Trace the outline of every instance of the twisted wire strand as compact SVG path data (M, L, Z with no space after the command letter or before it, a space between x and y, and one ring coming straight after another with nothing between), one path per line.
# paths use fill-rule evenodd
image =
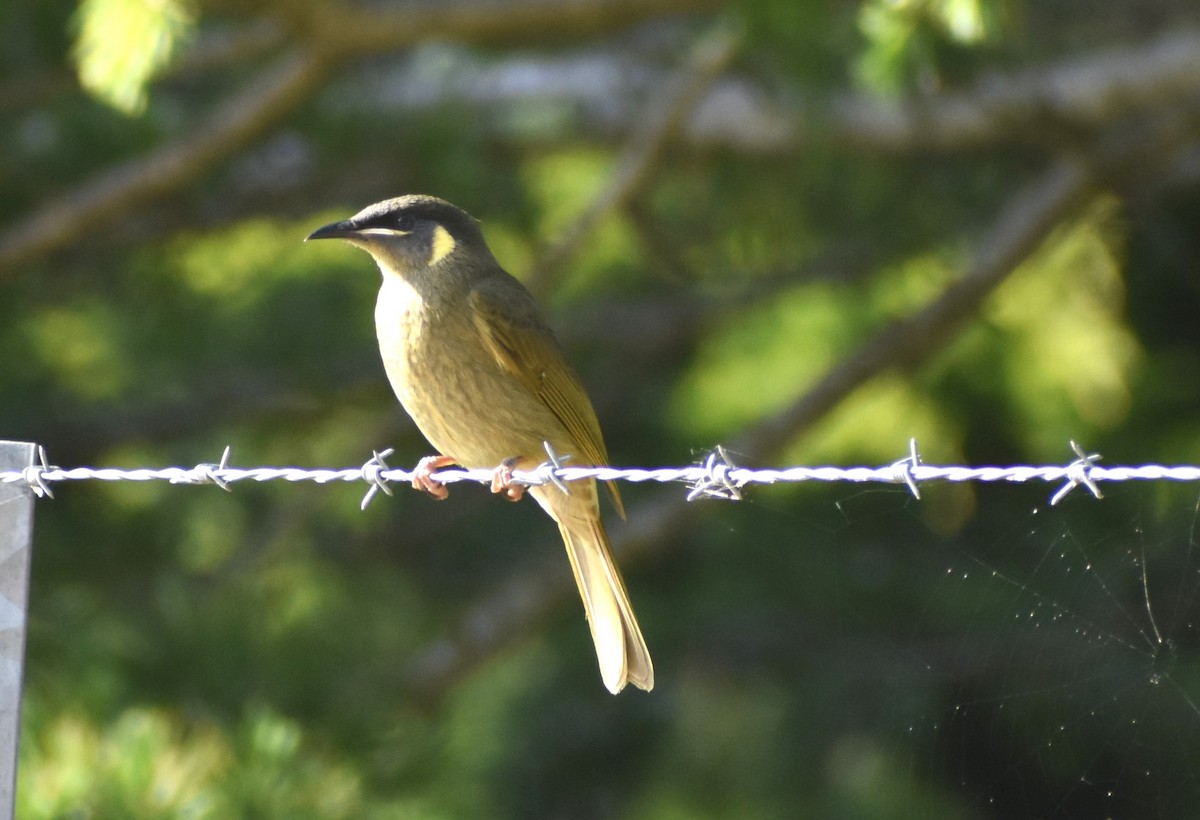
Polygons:
M703 497L739 500L746 486L807 481L905 484L919 500L919 484L932 481L967 482L1064 482L1050 500L1055 504L1077 486L1083 485L1097 498L1103 497L1098 483L1137 480L1191 482L1200 481L1200 466L1182 465L1098 466L1096 454L1088 454L1074 442L1070 443L1077 457L1066 465L962 466L932 465L922 463L914 441L906 458L884 466L755 468L736 467L723 447L717 447L702 463L678 467L641 468L627 467L574 467L563 464L570 456L559 456L547 445L548 460L534 470L513 470L514 482L531 486L554 484L566 491L568 482L586 478L639 482L684 483L690 487L688 501ZM193 467L133 468L58 467L49 465L44 448L39 448L40 464L20 470L0 471L0 483L24 483L38 497L52 497L52 484L70 481L165 481L175 484L214 484L226 490L240 481L337 482L365 482L370 486L361 506L365 507L380 490L390 495L392 482L412 483L414 471L389 467L385 460L393 451L377 451L363 466L338 469L264 466L247 468L229 466L230 448L226 447L219 464L203 463ZM482 469L441 469L432 476L444 484L465 481L489 483L494 471Z

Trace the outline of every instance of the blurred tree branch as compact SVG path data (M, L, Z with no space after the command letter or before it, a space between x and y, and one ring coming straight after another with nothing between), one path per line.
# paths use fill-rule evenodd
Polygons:
M277 62L244 89L234 94L196 131L145 156L109 169L53 200L28 217L0 232L0 272L70 243L89 230L141 202L181 186L267 130L302 102L338 63L374 52L403 48L430 38L462 39L474 42L517 39L550 31L560 36L578 36L633 23L651 16L709 8L712 4L703 0L524 0L502 3L461 0L457 2L414 3L397 10L309 4L288 13L303 15L296 21L308 37L308 43ZM256 31L250 45L258 44L261 34Z
M328 70L324 61L312 52L293 52L262 72L255 81L221 105L207 122L188 135L147 155L110 168L43 206L40 210L0 233L0 271L9 270L37 256L67 244L134 205L181 186L257 136L307 96Z
M768 458L813 424L860 386L891 367L914 368L952 341L978 311L986 297L1032 253L1053 228L1079 209L1092 189L1092 173L1086 162L1068 159L1057 162L1033 184L1015 194L1001 211L986 237L979 243L971 269L922 311L882 330L829 372L794 403L774 416L763 419L736 439L728 448L756 460Z
M536 293L542 293L551 288L583 243L603 218L629 200L648 181L666 143L691 111L703 92L727 65L736 52L740 37L724 24L697 40L683 66L647 100L605 186L556 241L543 248L531 272L529 286Z
M424 0L419 2L367 7L355 4L316 3L304 5L300 13L304 30L324 51L341 56L357 55L406 47L436 38L472 42L508 42L549 35L556 38L585 36L611 30L654 17L711 10L720 6L715 0L507 0L503 3L484 0Z
M831 139L875 151L959 150L997 142L1052 142L1064 133L1096 128L1133 112L1187 103L1200 91L1200 32L1183 29L1141 47L1115 50L1041 69L992 78L972 90L897 102L850 96L834 102L827 116L809 116L771 104L746 81L721 80L704 93L729 58L714 47L709 56L693 55L697 62L652 99L659 113L649 119L641 108L630 112L625 128L634 132L608 188L583 221L593 222L635 190L640 173L675 133L698 143L726 142L747 150L793 150L806 139ZM532 0L517 4L418 4L404 11L369 12L315 4L301 27L312 37L311 51L299 50L264 71L250 86L232 96L198 130L145 156L113 167L54 199L28 217L0 231L0 272L60 247L145 200L177 188L261 135L310 95L338 62L374 51L403 48L430 36L486 41L533 35L550 25L561 35L581 34L671 12L695 11L712 5L701 0L654 0L590 3L573 0ZM233 37L224 49L204 39L206 56L185 57L181 68L210 65L240 54L254 54L277 37L270 28L256 23L245 37ZM565 251L552 249L543 265L553 268ZM578 240L563 236L562 247ZM525 29L529 17L539 22Z
M1078 130L1095 129L1134 113L1168 108L1182 100L1192 100L1200 90L1200 31L1175 31L1145 45L1099 52L1082 58L986 79L970 91L940 94L934 97L887 103L858 97L844 98L833 105L834 130L844 139L871 149L902 152L922 149L959 150L987 144L1017 141L1045 142L1046 124ZM1051 127L1051 137L1059 132Z
M1193 102L1200 89L1200 32L1185 28L1142 45L1096 52L1047 65L990 75L971 88L893 100L858 94L837 95L829 102L809 101L806 88L793 95L769 95L750 78L727 74L713 78L665 138L698 147L720 146L750 153L793 152L814 141L831 142L865 151L891 153L968 150L1002 143L1061 149L1065 138L1082 138L1129 115ZM408 116L452 101L474 110L485 120L491 110L502 111L543 94L553 95L575 114L575 130L620 140L645 126L646 108L621 102L641 98L671 82L671 72L657 63L620 53L605 56L604 83L580 69L584 62L594 66L597 57L552 56L483 63L460 53L454 67L437 76L412 76L402 83L407 90L389 102L393 114ZM349 105L376 108L380 100L367 96ZM502 125L494 125L498 138L506 138Z

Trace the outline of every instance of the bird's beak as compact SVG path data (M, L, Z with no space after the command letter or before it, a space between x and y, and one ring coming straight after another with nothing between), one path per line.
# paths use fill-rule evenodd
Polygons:
M339 222L330 224L317 229L307 236L304 241L320 239L350 239L355 237L359 232L356 226L349 220L344 220Z

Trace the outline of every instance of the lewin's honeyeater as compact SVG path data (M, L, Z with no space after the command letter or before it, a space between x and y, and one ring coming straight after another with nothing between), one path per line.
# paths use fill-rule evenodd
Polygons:
M375 312L377 336L385 369L397 397L439 455L421 459L413 484L440 499L449 491L429 473L453 462L468 468L497 468L492 490L518 499L525 488L507 482L513 468L532 469L545 460L544 441L559 453L572 455L572 466L605 466L607 457L598 420L583 387L569 365L532 295L495 260L475 219L450 203L430 196L410 195L374 204L350 218L315 230L307 239L341 238L371 254L383 274ZM558 523L585 608L605 686L615 694L628 683L649 691L653 685L653 666L601 520L596 482L589 479L569 483L569 495L553 485L528 489L542 508ZM623 514L617 489L610 484L615 507Z

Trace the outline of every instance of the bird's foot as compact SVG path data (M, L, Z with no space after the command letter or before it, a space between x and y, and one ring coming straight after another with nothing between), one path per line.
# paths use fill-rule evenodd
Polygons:
M519 501L523 496L527 488L524 484L513 483L513 470L519 461L519 457L514 456L506 459L494 470L491 485L492 493L503 493L509 501Z
M445 484L439 481L432 476L433 471L458 463L453 458L441 455L423 457L413 470L412 487L417 490L423 491L428 493L438 500L445 500L449 493Z

